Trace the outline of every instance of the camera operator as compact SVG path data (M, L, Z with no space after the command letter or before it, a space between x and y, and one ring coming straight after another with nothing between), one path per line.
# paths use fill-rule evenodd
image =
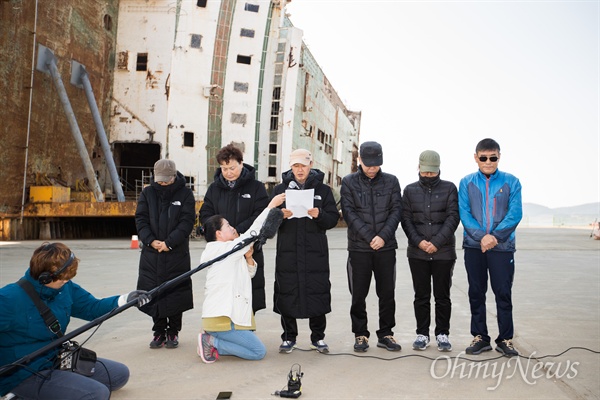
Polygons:
M124 295L97 299L79 285L70 280L76 276L79 261L68 247L61 243L45 243L33 252L29 268L20 282L7 285L0 289L0 365L6 367L51 343L63 334L69 323L71 317L91 321L132 300L138 298L138 307L150 301L149 295L142 291L134 291ZM33 359L25 365L18 365L11 369L1 368L3 372L0 376L0 397L10 392L19 398L34 399L109 399L110 392L122 388L129 380L129 370L124 364L106 359L98 358L90 371L90 377L68 370L58 369L59 365L58 359L60 346L57 347ZM34 295L39 297L51 312L57 324L48 325L33 300ZM26 285L33 289L30 296L21 285Z

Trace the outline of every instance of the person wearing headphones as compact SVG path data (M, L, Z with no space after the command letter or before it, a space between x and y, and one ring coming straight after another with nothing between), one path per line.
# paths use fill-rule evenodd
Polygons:
M89 377L71 371L60 369L59 346L32 359L29 363L11 368L11 364L33 353L51 343L64 334L72 317L90 321L102 316L134 299L138 300L137 307L150 302L150 295L144 291L133 291L127 294L99 299L71 280L76 276L79 260L64 243L43 243L35 250L31 258L29 268L19 282L9 284L0 289L0 366L0 397L10 392L19 399L60 399L65 400L86 398L109 399L111 392L123 387L129 379L129 370L125 364L98 357ZM37 296L53 316L54 323L49 326L31 296ZM30 295L26 290L31 289Z

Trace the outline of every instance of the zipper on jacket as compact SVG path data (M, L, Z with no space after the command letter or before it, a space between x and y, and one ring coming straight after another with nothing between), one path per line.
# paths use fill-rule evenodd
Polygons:
M489 187L490 177L486 177L486 187L485 200L486 220L486 233L490 234L490 220L491 216L489 213Z
M377 235L376 216L374 202L374 198L372 181L370 181L369 184L370 188L371 200L371 209L372 213L373 229L376 233Z

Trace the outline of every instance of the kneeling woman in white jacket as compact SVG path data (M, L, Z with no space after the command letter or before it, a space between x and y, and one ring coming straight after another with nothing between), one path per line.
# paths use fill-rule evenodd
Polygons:
M250 360L259 360L265 357L266 348L254 332L256 328L252 307L252 288L251 279L256 272L257 265L252 257L254 245L248 244L246 251L242 250L233 253L223 260L208 267L205 288L205 296L202 311L203 332L198 336L198 354L206 364L217 360L220 355L231 355ZM258 234L270 209L281 205L285 199L285 193L273 198L267 207L256 219L250 228L240 236L226 219L219 215L211 216L204 225L205 238L208 243L201 257L201 263L208 261L228 252L245 239Z

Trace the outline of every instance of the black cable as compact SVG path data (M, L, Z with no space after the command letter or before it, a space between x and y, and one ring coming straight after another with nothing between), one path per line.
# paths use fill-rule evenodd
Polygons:
M351 356L359 358L367 358L378 359L384 361L392 361L400 359L414 357L427 359L433 361L437 361L441 357L445 356L450 357L454 356L462 360L474 362L483 362L506 358L508 357L501 355L489 358L481 358L475 359L464 357L460 354L453 355L448 352L440 352L438 357L432 357L421 354L407 354L389 358L377 356L352 353L319 353L328 356ZM575 347L570 347L558 354L552 355L553 354L538 356L534 356L534 354L527 356L519 354L519 358L529 359L531 358L536 359L553 358L558 357L572 350L584 350L596 354L600 354L600 351L594 350L585 347L581 347L573 346ZM312 352L314 349L305 349L297 347L296 350L308 352Z

